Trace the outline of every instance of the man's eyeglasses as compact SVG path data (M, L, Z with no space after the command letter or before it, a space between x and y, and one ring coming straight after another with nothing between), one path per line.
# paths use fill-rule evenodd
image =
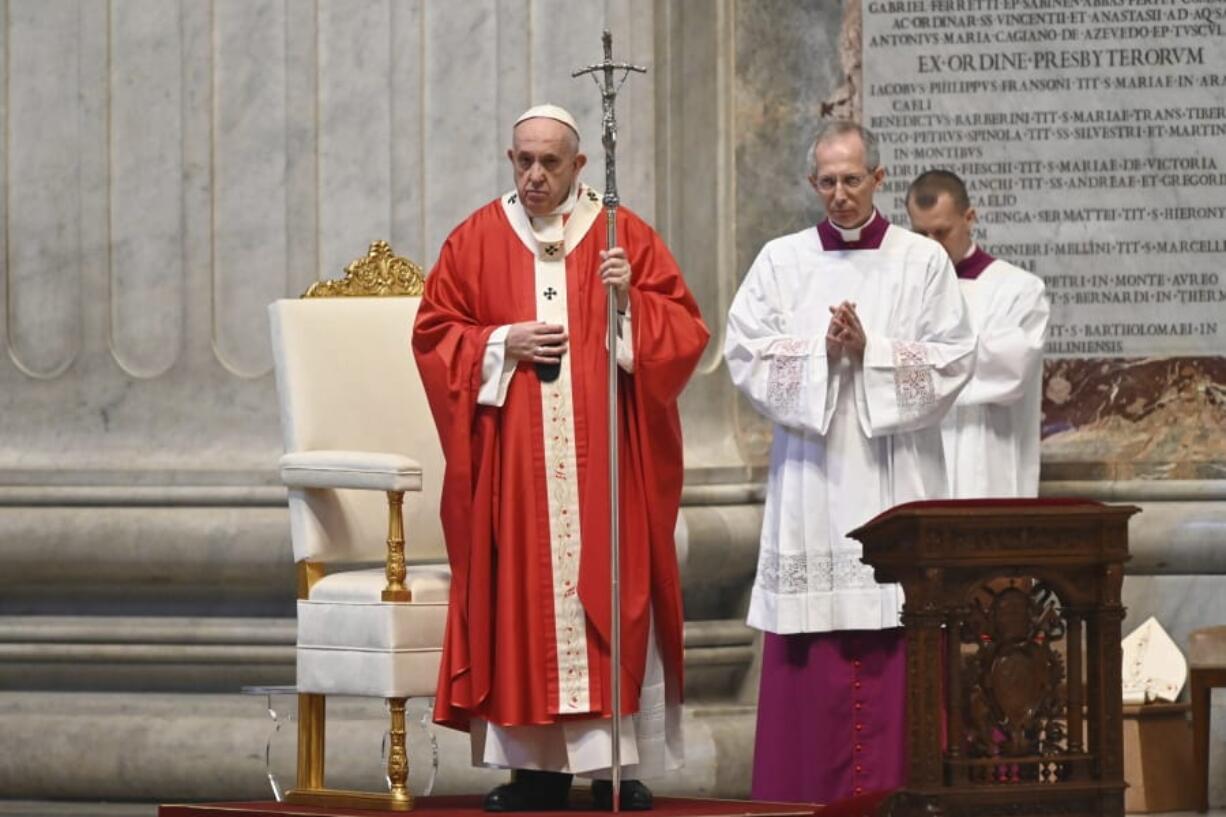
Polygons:
M833 192L840 182L845 189L854 191L860 188L872 178L871 174L854 174L840 177L832 176L823 176L812 178L813 182L819 191L826 193Z

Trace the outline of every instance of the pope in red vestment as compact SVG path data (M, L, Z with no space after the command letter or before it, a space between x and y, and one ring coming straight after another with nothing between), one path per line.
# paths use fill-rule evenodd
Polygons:
M651 653L661 665L671 702L680 701L684 620L673 536L683 479L682 444L677 400L708 340L708 332L670 252L650 226L625 208L617 210L618 249L607 252L605 215L598 193L577 182L583 154L565 155L574 121L550 108L517 122L515 148L508 152L516 172L517 189L481 207L451 233L428 277L413 336L413 348L445 453L442 519L452 573L451 601L435 708L436 722L462 729L555 725L609 718L610 613L606 285L612 284L619 296L619 449L621 552L623 714L637 712ZM573 759L564 772L583 772Z

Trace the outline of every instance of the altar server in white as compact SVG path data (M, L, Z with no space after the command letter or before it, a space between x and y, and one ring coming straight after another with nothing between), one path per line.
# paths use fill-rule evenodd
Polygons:
M958 498L989 497L1034 497L1038 494L1042 368L1042 355L1049 318L1049 305L1041 278L988 254L973 242L972 231L977 217L962 179L946 170L929 170L911 183L906 202L912 230L939 242L955 262L955 269L979 342L974 376L942 424L951 496Z
M949 257L937 243L888 223L872 202L885 176L872 133L853 123L835 122L819 132L809 152L809 180L825 206L826 218L818 225L767 242L747 274L729 312L725 356L733 382L775 426L760 551L748 622L766 633L753 780L755 798L817 802L899 785L903 772L904 649L899 617L903 598L900 586L877 584L872 569L861 562L861 546L845 534L895 504L947 495L939 422L973 372L975 341Z

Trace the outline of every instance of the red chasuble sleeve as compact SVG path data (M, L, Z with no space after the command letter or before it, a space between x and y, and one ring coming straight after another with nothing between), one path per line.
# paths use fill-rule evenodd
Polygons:
M492 485L480 463L492 456L495 439L492 416L477 405L485 347L495 327L476 324L476 277L469 274L461 249L483 219L475 218L458 227L443 245L438 262L426 279L424 296L415 323L412 345L447 463L442 489L441 519L453 575L445 641L448 647L440 673L437 706L438 720L466 729L469 716L489 693L492 599L488 589L493 583L492 496Z
M629 294L635 372L621 375L622 483L625 498L628 479L635 479L644 494L648 531L647 553L636 550L634 542L622 541L623 596L623 668L632 683L625 684L627 712L635 709L645 664L649 600L655 615L655 630L672 691L680 692L682 685L684 617L674 535L684 476L682 435L677 399L694 370L709 339L709 331L671 253L653 229L626 208L619 209L618 243L627 250L633 277ZM580 593L594 626L607 641L610 633L609 582L607 552L585 560L580 580ZM649 573L649 582L633 580L641 573ZM600 537L597 541L607 549L607 537ZM644 558L648 564L634 564Z

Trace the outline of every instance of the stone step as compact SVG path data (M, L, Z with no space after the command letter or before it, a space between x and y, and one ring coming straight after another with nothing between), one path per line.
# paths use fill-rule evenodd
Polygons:
M0 692L0 792L17 801L65 800L131 802L198 801L271 798L267 758L284 786L292 780L296 737L294 722L287 720L297 701L293 695L272 696L272 709L281 714L280 729L269 715L269 697L260 694L110 693ZM755 712L751 706L686 704L683 715L686 767L654 785L662 793L743 798L747 792ZM328 783L339 787L378 788L382 775L381 745L386 722L381 700L333 697L328 704ZM427 702L410 700L409 752L412 784L420 791L430 772L430 759L437 752L438 762L433 794L478 793L506 780L506 772L472 768L467 734L421 724Z
M295 665L295 624L292 618L88 616L1 616L0 621L0 690L97 691L232 692L247 686L293 685ZM687 696L705 700L735 697L753 658L754 632L739 619L686 622Z
M0 486L0 549L5 555L5 569L0 578L0 614L127 616L135 612L166 616L293 616L296 584L284 496L269 486L33 486ZM744 611L756 560L762 506L701 504L683 507L678 546L687 614L696 619L719 618ZM443 560L441 546L431 549L409 544L409 560ZM104 487L115 496L94 495ZM246 491L239 503L231 493Z

